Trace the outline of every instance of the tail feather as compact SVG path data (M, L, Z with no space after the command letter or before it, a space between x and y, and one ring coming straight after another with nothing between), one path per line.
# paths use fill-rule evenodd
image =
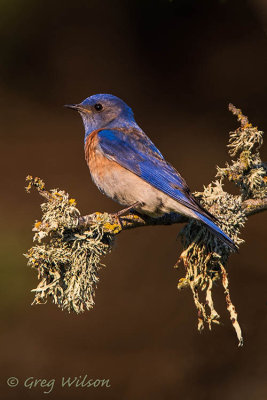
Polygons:
M232 251L237 252L238 250L237 246L235 244L232 239L231 239L214 223L211 219L204 215L198 212L195 212L195 213L200 221L201 220L211 232L215 234L219 239L229 247Z

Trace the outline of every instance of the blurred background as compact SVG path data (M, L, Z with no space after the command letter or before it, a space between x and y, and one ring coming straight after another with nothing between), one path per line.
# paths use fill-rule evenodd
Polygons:
M76 399L191 399L267 400L267 347L266 234L267 212L249 218L242 235L246 241L238 254L231 257L228 267L232 299L237 309L245 340L244 348L237 348L237 341L225 308L223 291L218 284L215 296L223 324L201 334L197 333L197 318L190 291L177 292L176 284L185 271L172 269L181 249L177 235L181 226L147 228L125 232L118 237L114 250L104 261L108 267L101 271L94 310L77 316L63 312L50 302L41 306L30 306L34 295L29 291L37 285L37 273L28 268L23 255L32 244L32 225L40 216L40 197L34 192L28 196L24 190L26 175L39 176L45 180L48 188L66 189L77 201L82 214L98 211L116 212L119 206L103 196L92 183L84 158L82 120L77 114L63 108L63 104L76 103L95 93L112 93L124 99L134 110L137 121L166 157L186 179L192 191L200 190L214 179L216 165L222 166L229 157L227 151L228 132L239 126L227 109L229 101L242 109L251 122L263 130L267 130L267 36L267 1L169 0L78 0L72 1L0 0L0 48L1 198L1 265L0 394L5 399L51 398ZM60 378L86 375L91 378L110 379L111 388L60 388ZM53 391L46 396L40 386L31 389L23 387L24 379L31 377L57 380ZM6 381L11 375L19 378L20 384L15 388L8 387ZM267 141L261 156L267 162ZM234 193L235 189L229 184L228 189Z

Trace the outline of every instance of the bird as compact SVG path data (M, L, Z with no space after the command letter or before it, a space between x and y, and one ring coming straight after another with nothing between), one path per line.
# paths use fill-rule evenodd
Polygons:
M232 251L237 251L235 243L217 224L217 219L198 202L191 192L185 180L179 173L164 157L158 149L136 122L131 108L120 98L111 94L96 94L88 97L80 103L66 105L66 107L76 110L82 117L85 132L84 141L85 158L93 181L101 192L126 208L121 211L131 210L155 218L171 213L178 213L201 222L222 242Z

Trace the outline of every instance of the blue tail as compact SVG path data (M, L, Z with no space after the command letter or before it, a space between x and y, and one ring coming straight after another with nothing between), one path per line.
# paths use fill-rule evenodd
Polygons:
M195 211L195 213L199 219L200 220L204 223L209 230L213 233L232 250L235 252L239 251L238 250L237 246L235 244L232 239L231 239L214 223L211 219L204 215L200 213Z

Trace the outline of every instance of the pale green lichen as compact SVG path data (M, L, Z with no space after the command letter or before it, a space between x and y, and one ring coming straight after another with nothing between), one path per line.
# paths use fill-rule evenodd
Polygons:
M246 117L242 115L241 111L230 105L230 110L237 115L241 123L241 127L230 133L229 153L231 157L238 157L232 160L231 165L227 164L225 168L217 168L217 180L203 189L205 191L195 193L202 205L212 213L218 220L218 224L227 235L232 238L236 245L240 245L244 241L239 237L240 231L246 221L246 216L242 206L242 201L248 199L258 199L267 197L266 172L266 165L260 160L259 149L263 142L263 133L249 123ZM180 233L184 249L176 265L182 260L186 270L186 277L179 279L178 288L190 287L198 313L198 330L202 330L206 322L210 329L212 323L219 324L219 315L215 309L212 296L212 289L215 281L220 280L224 288L227 306L233 326L237 334L239 345L243 344L242 333L237 318L237 314L231 301L227 273L225 267L230 253L226 245L209 232L204 225L192 219ZM224 177L233 182L240 188L240 195L235 196L224 191L223 182Z
M61 308L78 313L92 308L94 304L95 289L99 280L98 274L101 267L101 258L111 250L114 236L110 227L108 214L95 213L89 229L77 227L80 211L74 206L75 202L66 192L57 190L45 191L43 182L37 178L28 177L28 191L31 186L35 186L46 200L41 206L43 214L42 220L35 223L33 230L35 234L33 240L38 243L30 249L25 255L28 259L28 265L37 270L40 282L36 289L32 289L35 294L33 303L37 304L46 302L49 296Z
M230 133L229 145L228 145L230 157L238 157L231 161L231 166L227 163L225 168L221 168L217 167L217 177L225 178L225 177L232 181L240 188L242 200L249 199L257 199L267 197L267 189L266 180L267 168L266 164L261 161L259 150L263 143L263 132L252 126L248 121L247 117L243 116L242 112L230 104L230 109L238 118L241 123L241 127Z

